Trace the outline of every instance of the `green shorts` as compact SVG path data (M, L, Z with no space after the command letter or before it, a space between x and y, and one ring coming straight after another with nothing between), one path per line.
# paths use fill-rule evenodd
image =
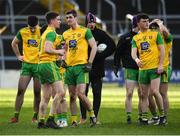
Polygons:
M150 84L151 80L155 79L160 77L160 75L156 73L157 69L156 67L155 69L143 70L139 70L139 75L138 82L141 84Z
M127 68L125 70L125 79L131 80L138 81L138 78L139 70Z
M55 82L56 81L62 80L60 74L59 69L56 64L57 63L52 62L50 63L40 63L38 66L38 70L40 77L41 82L42 84L47 83L51 84Z
M65 84L70 85L75 85L85 83L85 84L89 82L89 73L85 72L83 68L85 66L83 65L77 65L75 66L69 67L66 69L65 76Z
M164 72L165 73L161 74L161 83L167 83L171 80L170 79L172 73L172 69L170 65L166 67L164 67Z
M35 64L23 62L22 65L20 75L29 76L31 76L39 79L38 68L38 64Z

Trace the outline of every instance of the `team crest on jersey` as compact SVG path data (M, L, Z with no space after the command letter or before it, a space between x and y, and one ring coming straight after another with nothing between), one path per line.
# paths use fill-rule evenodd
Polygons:
M70 40L69 43L69 48L70 48L74 49L77 45L77 41L75 40Z
M148 42L144 42L140 43L140 44L142 52L143 51L144 51L148 50L150 46Z
M29 39L28 42L28 47L32 46L33 47L37 47L38 46L37 41L33 39Z

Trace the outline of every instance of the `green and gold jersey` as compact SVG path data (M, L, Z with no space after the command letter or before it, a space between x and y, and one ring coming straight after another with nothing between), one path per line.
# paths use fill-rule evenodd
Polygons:
M49 41L53 43L53 48L56 49L58 49L56 48L60 45L62 38L62 36L61 35L57 35L54 28L50 27L47 27L47 28L41 37L40 50L39 55L40 53L40 63L52 62L57 60L57 55L55 54L50 54L45 52L45 41Z
M163 40L160 33L156 31L150 30L145 31L147 32L140 32L136 35L133 37L132 44L132 48L136 48L138 49L139 57L142 62L143 66L140 70L146 70L150 69L157 68L159 63L159 52L158 47L159 45L163 45Z
M35 31L33 34L30 30L29 27L24 27L26 28L23 28L17 33L16 38L21 41L22 41L23 47L23 51L24 61L28 63L32 63L35 64L39 62L39 47L41 34L40 33L40 27L36 27Z
M63 35L63 40L64 40L67 47L66 60L67 65L70 66L74 66L79 64L83 64L87 63L88 57L88 40L92 38L93 37L91 32L90 29L89 29L85 27L80 26L75 29L76 30L71 29L71 28L64 32Z
M164 65L165 67L169 65L170 61L169 60L170 52L172 47L172 43L173 39L171 33L166 40L164 37L163 37L165 49L165 55L163 63L163 67Z

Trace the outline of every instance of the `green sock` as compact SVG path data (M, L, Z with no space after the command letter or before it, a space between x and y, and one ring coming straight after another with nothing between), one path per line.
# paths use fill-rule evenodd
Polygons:
M19 112L14 112L14 117L18 119L19 117Z
M39 113L35 112L34 111L33 118L37 118L36 119L38 118L38 114Z
M164 116L165 114L164 115L164 110L162 108L159 112L160 116Z
M44 123L45 122L45 118L41 118L40 117L39 122Z
M63 116L62 118L62 113L58 114L57 113L57 118L58 120L62 120Z
M142 118L142 113L139 113L138 116L139 119Z
M148 112L143 112L142 114L142 118L145 119L149 118L148 117Z
M54 119L54 115L49 115L48 119L49 118L50 119Z
M65 112L63 113L62 114L62 119L68 120L67 119L67 113Z
M152 112L153 117L157 117L158 116L156 111L154 112Z
M131 117L131 112L127 112L127 118L130 117Z

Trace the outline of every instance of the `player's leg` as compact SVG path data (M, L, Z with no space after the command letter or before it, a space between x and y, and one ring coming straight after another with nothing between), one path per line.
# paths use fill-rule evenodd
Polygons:
M151 80L151 87L150 91L152 91L154 97L159 111L160 119L158 125L161 125L165 123L163 123L165 119L164 114L164 110L162 97L159 91L160 83L160 77L152 79Z
M165 115L166 121L166 125L167 123L167 116L169 108L168 92L168 83L170 80L171 75L172 71L171 67L169 66L164 68L165 73L161 75L160 91L161 96L162 96L164 108Z
M142 102L141 101L142 93L140 88L138 84L137 86L138 86L137 90L138 94L138 122L140 122L142 118L142 113L141 104Z
M85 92L86 84L84 83L85 84L81 83L83 84L78 84L76 88L77 94L78 97L88 112L90 117L91 124L93 127L96 123L96 118L94 114L93 108L87 96L85 96Z
M70 107L71 117L71 121L72 125L71 123L72 127L78 126L77 125L77 105L76 98L77 100L76 86L72 85L68 85L68 87L70 98Z
M48 118L46 124L48 127L56 129L60 127L55 123L54 117L56 113L57 115L57 106L60 106L61 108L61 102L59 105L59 103L65 95L65 94L62 81L56 81L51 84L52 90L54 93L55 91L55 95L52 102L50 113Z
M132 100L134 88L138 85L137 84L135 81L131 80L127 80L125 81L126 87L126 93L125 106L127 117L127 123L130 124L131 124L131 120L132 106Z
M86 109L83 105L81 101L78 102L80 102L80 106L81 118L79 124L83 124L86 123L86 115L87 117ZM85 95L88 96L89 86L89 84L86 84L86 86Z
M41 100L41 86L40 82L38 78L33 78L33 82L34 94L34 104L33 102L34 106L34 114L32 118L32 122L37 122L39 109L39 105Z
M141 121L142 125L147 125L148 123L148 103L149 105L148 101L148 97L150 85L148 84L140 84L141 92L142 92L141 103L142 117L142 123Z
M148 107L149 103L148 102L148 98L150 86L150 82L148 74L148 70L139 70L139 78L138 78L140 90L141 92L141 106L142 114L142 118L139 123L141 124L139 125L147 125L148 123Z
M126 94L125 105L127 117L127 123L130 124L131 124L131 120L132 106L132 102L133 92L136 86L137 86L138 78L138 72L139 74L138 70L134 69L132 69L126 68L125 71L125 78L126 90Z
M16 97L15 104L15 108L14 117L10 119L12 120L9 122L14 123L18 122L19 118L20 111L24 100L24 95L28 85L31 79L31 76L27 76L21 75L19 79L18 86L18 91Z
M150 91L149 98L149 108L152 115L152 117L148 122L148 124L153 124L158 122L159 118L158 113L157 115L157 110L156 103L154 99L153 93Z
M74 69L76 73L79 73L75 76L77 76L76 79L76 83L77 83L76 87L77 95L80 100L88 112L90 117L91 126L94 126L96 123L96 118L94 114L93 108L88 98L85 94L86 86L87 83L89 83L89 73L84 72L84 66L81 65L81 66L74 67L76 68Z
M99 111L101 103L101 99L102 85L102 78L100 77L101 78L96 78L92 79L91 86L92 84L93 99L93 107L94 113L96 117L97 119L98 117L98 122L96 123L100 124L98 116Z
M46 112L48 104L52 94L52 90L51 92L52 89L50 84L46 83L42 85L42 95L39 107L39 117L38 128L46 128L45 121Z
M41 98L41 85L39 77L38 68L38 64L32 64L31 69L32 73L31 71L33 78L33 85L34 97L34 101L33 106L34 104L33 108L34 110L34 114L32 118L32 122L37 122L39 109L39 105Z
M68 125L67 118L67 114L68 108L66 98L66 88L64 84L64 90L65 94L61 101L58 102L57 111L57 125L60 127L67 127Z

